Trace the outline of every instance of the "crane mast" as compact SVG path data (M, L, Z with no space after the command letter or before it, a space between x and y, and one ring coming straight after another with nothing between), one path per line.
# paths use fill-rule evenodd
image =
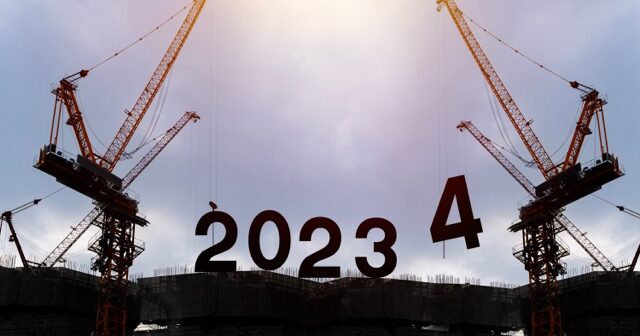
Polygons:
M127 117L107 149L103 157L99 162L100 166L111 172L115 167L144 116L164 82L187 39L195 23L205 4L206 0L194 0L191 8L159 64L131 110L127 112Z
M439 7L444 4L447 8L465 43L502 108L506 113L531 156L536 165L546 179L550 178L558 173L558 169L534 132L531 126L531 122L526 119L515 102L513 98L500 78L472 32L463 15L454 0L436 0Z
M457 127L460 131L467 130L500 164L505 169L532 197L536 198L535 186L493 143L493 142L481 133L471 121L463 121ZM618 269L586 236L586 234L580 231L573 222L560 211L555 215L555 219L557 226L557 232L566 231L583 249L594 261L594 263L605 271L614 271ZM521 256L522 254L518 252L517 258Z
M521 222L510 227L511 231L522 231L522 251L513 252L516 256L520 255L529 276L529 299L531 307L531 332L533 336L562 336L562 323L558 293L557 276L565 270L559 259L567 254L557 242L554 216L562 206L558 205L557 197L545 198L546 203L537 201L520 208ZM454 0L436 0L439 10L445 5L461 36L484 77L509 119L536 165L546 180L556 177L559 171L532 128L529 121L525 118L478 42ZM564 185L561 180L556 183L545 186L544 190L536 190L536 197L543 193L547 196L556 191L555 187ZM561 199L568 202L568 198Z
M190 121L197 122L200 118L196 112L185 112L180 119L176 122L135 166L127 173L123 179L123 188L126 189L148 166L173 139L187 124ZM57 246L52 251L40 264L41 267L50 267L54 266L88 229L92 225L96 225L98 217L102 215L102 209L97 205L85 216Z

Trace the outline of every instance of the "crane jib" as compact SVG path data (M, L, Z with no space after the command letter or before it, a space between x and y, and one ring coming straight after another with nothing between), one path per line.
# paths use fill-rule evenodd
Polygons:
M160 89L186 41L200 14L205 4L206 0L195 0L191 8L163 57L131 110L109 146L103 157L99 162L101 166L110 171L114 169L124 152L133 135Z

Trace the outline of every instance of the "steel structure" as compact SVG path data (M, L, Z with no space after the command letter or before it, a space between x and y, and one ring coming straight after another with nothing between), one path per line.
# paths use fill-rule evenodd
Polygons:
M523 260L529 275L531 309L532 313L532 335L558 336L562 335L562 330L558 294L557 274L562 270L556 240L553 219L554 213L549 213L533 225L525 226L521 229L523 237ZM445 5L464 41L490 87L537 166L545 178L552 177L558 173L558 169L549 156L531 127L530 123L524 116L495 70L473 34L464 17L454 0L437 0L438 7Z
M195 122L200 119L199 115L195 112L185 112L181 118L167 131L149 151L127 174L123 179L123 188L126 189L173 139L186 125L190 121ZM103 213L102 209L97 205L85 216L57 246L52 251L40 264L41 267L52 267L59 261L61 261L64 255L78 240L88 229L92 225L96 225L98 219Z
M520 209L520 221L509 228L512 232L521 231L523 239L522 249L513 253L522 260L529 275L529 281L531 312L531 335L562 336L562 321L559 306L557 276L565 270L559 259L567 253L562 249L556 238L556 227L555 218L565 206L601 188L602 185L622 176L617 160L614 156L608 153L608 148L602 145L602 161L598 161L595 166L583 171L580 164L575 164L586 133L585 124L578 123L567 159L568 166L560 166L555 164L543 146L488 59L467 23L462 12L453 0L436 0L439 11L444 5L447 9L465 43L500 105L505 112L542 175L547 181L535 187L535 199ZM599 101L595 91L594 98L585 94L583 110L583 122L587 122L593 114L599 111L597 107ZM585 92L584 87L576 82L571 82L571 86ZM604 135L606 143L606 132L603 122L600 136Z
M161 87L186 41L191 31L205 4L206 0L194 0L191 8L170 45L150 79L131 110L127 112L127 117L100 161L100 166L110 171L114 169L125 149Z
M479 131L471 121L463 121L457 127L460 131L467 130L499 163L532 197L536 198L535 191L535 186L507 157L494 145L492 141ZM619 269L587 238L586 234L580 231L570 219L565 216L562 212L558 212L555 217L556 224L556 233L566 231L583 249L594 260L594 264L606 271L615 271Z
M166 78L181 50L205 4L206 0L195 0L179 29L150 79L120 128L103 156L96 155L92 148L75 95L78 79L87 76L89 70L83 70L62 80L59 87L53 92L56 96L49 143L41 151L35 167L55 177L57 181L93 199L100 210L89 215L96 216L95 224L101 229L101 235L91 243L90 249L98 254L91 265L101 273L99 285L99 300L96 324L96 336L124 335L126 326L126 302L128 287L128 270L134 259L143 249L142 245L135 242L135 226L147 226L147 221L137 215L138 209L138 202L123 192L123 180L112 173L115 167ZM81 152L74 161L56 147L62 112L62 104L66 107L69 117L66 123L72 126Z
M125 213L116 208L104 206L95 224L101 229L101 234L90 243L89 250L98 254L92 260L92 269L100 272L99 289L96 320L96 335L126 335L127 302L128 296L128 273L133 261L144 249L144 245L139 241L135 239L135 231L137 226L145 227L149 223L143 218Z
M468 48L495 96L498 98L498 102L504 110L537 166L546 178L556 175L559 172L556 166L531 127L531 122L525 118L513 98L500 78L472 32L463 15L454 0L436 0L439 7L445 5L449 12L465 43Z

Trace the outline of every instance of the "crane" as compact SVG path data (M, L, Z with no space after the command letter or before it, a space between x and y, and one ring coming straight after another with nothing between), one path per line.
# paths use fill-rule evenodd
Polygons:
M537 216L548 220L538 221L535 225L523 226L522 231L525 267L529 275L529 293L531 308L531 327L532 335L558 336L562 335L562 328L558 295L557 274L562 269L559 259L559 251L556 241L554 224L552 220L553 214L545 216ZM465 43L500 105L507 115L534 162L545 178L552 177L558 173L558 169L534 132L530 122L524 116L482 49L454 0L437 0L438 10L444 5L447 9Z
M535 197L535 185L495 146L491 140L481 133L471 121L463 121L458 124L457 128L461 131L467 130L500 164L532 197ZM594 261L594 263L605 271L616 271L618 268L587 238L586 234L581 232L562 212L556 214L555 220L557 225L557 232L566 231L591 257Z
M0 216L0 231L3 223L6 222L9 229L10 233L9 241L14 243L18 252L21 261L24 268L28 269L32 266L36 266L37 263L28 260L25 255L13 225L13 215L28 209L38 204L43 199L34 199L34 200L23 204L13 209L3 212Z
M513 254L520 255L529 275L529 295L531 307L531 335L562 336L562 325L558 294L557 276L563 269L560 259L564 254L559 247L556 237L555 219L557 214L567 205L599 189L605 184L623 175L621 171L616 157L609 153L604 126L599 124L601 143L602 160L598 160L594 166L583 169L577 160L584 138L589 132L587 123L595 113L601 112L602 101L598 99L598 92L576 82L569 82L572 87L587 93L583 98L583 119L577 124L573 140L564 165L555 164L543 146L531 127L531 122L525 118L478 42L465 19L465 16L453 0L436 0L438 11L446 7L462 38L484 77L542 175L546 181L535 187L536 198L526 205L520 208L520 221L509 228L512 232L521 231L523 240L522 249Z
M123 179L123 188L126 189L173 139L187 124L190 121L197 122L201 117L195 112L185 112L179 120L169 129L164 134L142 159L127 173ZM96 206L85 216L57 246L52 251L40 264L41 267L52 267L63 258L64 254L69 250L88 229L91 225L95 225L96 221L102 213L101 207Z
M56 97L49 139L49 143L41 149L35 167L40 170L56 178L58 182L92 199L100 209L101 213L94 213L96 217L95 223L101 230L101 234L89 248L98 255L93 259L92 267L100 272L99 289L96 322L96 336L124 335L126 331L126 321L129 267L144 248L135 238L135 228L148 225L147 221L138 214L138 201L124 193L124 180L112 173L130 141L165 80L195 24L207 0L193 0L193 4L148 82L131 110L127 111L127 117L102 157L93 151L75 95L78 80L87 76L90 70L83 70L62 80L58 89L54 90ZM62 114L63 104L69 117L66 123L72 126L81 153L74 159L56 147Z

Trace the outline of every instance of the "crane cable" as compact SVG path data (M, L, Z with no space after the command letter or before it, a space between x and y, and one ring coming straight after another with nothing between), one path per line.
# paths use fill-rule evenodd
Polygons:
M61 187L40 198L41 201L50 197L67 188L65 187Z
M186 5L178 11L160 24L150 31L146 33L125 47L116 52L112 55L99 62L87 70L90 71L89 72L118 56L130 48L139 43L147 37L157 31L161 28L166 24L171 21L179 14L187 9L189 5Z
M129 159L141 149L152 143L154 143L162 137L172 129L169 129L159 134L153 138L149 139L132 151L130 152L125 152L126 156L125 158L123 154L123 159Z
M126 152L126 156L130 157L136 153L142 148L146 146L150 143L155 142L159 138L168 132L168 130L152 138L153 134L155 131L158 122L164 110L165 103L168 93L171 81L173 71L170 71L166 84L162 88L160 94L160 99L156 101L154 113L152 115L151 121L147 128L145 134L141 140L139 144L134 150L130 152Z
M489 91L488 84L485 83L485 87L490 107L494 120L502 138L505 144L506 148L490 140L495 145L501 148L507 152L513 155L524 163L529 164L533 161L527 160L518 152L510 138L503 120L500 113L498 111L499 108L496 101L495 97L491 95Z
M550 156L553 157L561 151L567 143L573 133L574 130L571 128L569 128L562 142L558 147ZM578 108L574 117L574 120L578 120L581 111L581 107L578 107Z
M640 219L640 212L630 209L624 206L615 204L595 194L590 195L594 197L617 208L618 210L638 219Z
M129 152L124 152L123 158L129 159L141 149L152 143L156 142L157 140L171 130L171 128L159 134L152 138L154 132L161 115L164 110L165 103L171 81L173 71L169 71L169 76L166 84L162 88L160 94L160 99L156 101L155 105L155 109L153 114L152 119L146 130L144 135L139 144L135 149Z
M67 188L65 187L61 187L53 191L40 198L37 198L32 201L28 202L13 209L8 211L13 214L18 213L29 208L38 204L42 201L52 196ZM31 247L36 250L43 251L34 246L36 245L32 246L24 235L20 234L25 242ZM4 216L0 216L0 233L1 231L2 225L4 221ZM7 245L3 244L3 253L6 246ZM21 232L17 229L15 229L17 234ZM3 241L4 243L4 238Z
M38 204L39 202L48 198L56 194L64 189L66 189L66 187L61 187L51 192L40 198L37 198L31 201L25 203L6 212L10 212L14 214L20 212Z
M102 145L106 150L108 147L101 139L97 134L91 124L90 120L85 113L85 115L84 119L86 122L86 124L94 139L96 139L100 145ZM77 94L77 99L81 109L81 111L87 111L84 107L82 101L79 94L78 96Z
M573 83L565 77L543 65L509 44L491 32L460 10L458 9L463 16L473 24L500 43L516 53L530 62L536 65L540 68L548 72L558 78L570 84ZM562 143L550 156L553 156L559 152L564 146L567 142L572 133L570 129ZM516 153L511 153L522 161L526 163L532 163L532 161L528 161L522 158L512 145L508 146ZM580 109L578 109L577 113L574 119L578 120L577 119L579 115Z
M572 83L567 78L552 70L523 53L517 49L513 47L478 23L459 9L457 10L468 20L487 34L502 44L527 60L532 63L536 65L540 68L548 72L558 78L568 83Z
M165 25L174 19L175 17L188 8L188 4L187 4L167 19L150 31L146 33L125 47L119 50L112 55L104 59L88 69L88 73L93 70L114 58L118 56L130 48L144 40L147 37L157 31ZM130 153L126 153L129 157L147 144L155 139L147 141L151 134L144 135L148 138L142 140L140 145L135 150ZM103 141L99 138L89 122L87 121L90 131L93 135L103 147L107 147ZM155 123L153 123L153 129L155 129ZM82 105L81 101L80 103L81 107ZM82 110L84 111L84 107ZM157 124L157 118L156 121Z

